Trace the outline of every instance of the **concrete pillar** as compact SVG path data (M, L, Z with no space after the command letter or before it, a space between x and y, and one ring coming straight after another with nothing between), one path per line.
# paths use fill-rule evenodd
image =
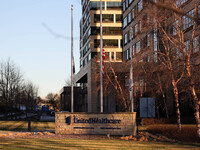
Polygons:
M118 39L118 48L122 47L121 46L121 39Z

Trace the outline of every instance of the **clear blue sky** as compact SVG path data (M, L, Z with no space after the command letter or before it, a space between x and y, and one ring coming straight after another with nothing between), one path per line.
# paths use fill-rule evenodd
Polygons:
M79 23L81 15L81 0L0 0L0 60L5 60L9 58L20 68L23 73L26 80L31 81L37 86L39 87L39 96L44 97L50 92L57 93L65 85L65 81L70 78L71 72L70 64L71 62L71 5L74 4L74 53L76 68L76 73L79 69ZM55 36L50 32L53 32L62 36Z

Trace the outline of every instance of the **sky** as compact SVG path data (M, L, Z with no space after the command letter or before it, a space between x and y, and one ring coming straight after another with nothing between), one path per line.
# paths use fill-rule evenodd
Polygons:
M10 58L20 69L24 76L25 80L30 81L39 88L38 96L44 98L49 93L58 93L70 78L71 72L71 5L74 5L74 9L73 13L74 19L74 50L75 68L77 73L79 69L79 24L81 16L81 0L0 0L0 61L4 61Z

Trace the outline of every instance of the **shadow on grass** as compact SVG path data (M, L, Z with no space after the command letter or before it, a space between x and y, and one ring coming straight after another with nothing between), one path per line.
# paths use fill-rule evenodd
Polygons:
M28 121L0 121L0 130L5 131L22 131L20 132L28 131ZM43 122L31 121L31 131L36 132L47 131L51 132L55 132L55 131L54 127L50 127L48 122Z

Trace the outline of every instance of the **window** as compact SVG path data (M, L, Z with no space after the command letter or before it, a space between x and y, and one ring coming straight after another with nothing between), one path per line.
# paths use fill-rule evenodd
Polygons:
M150 33L148 33L147 36L147 46L150 46L151 45L151 41L149 40L151 40Z
M140 51L140 41L136 43L136 53L139 53Z
M102 17L102 22L113 22L114 18L112 14L103 14ZM94 14L94 20L95 24L96 22L100 22L100 14Z
M147 62L150 62L151 60L151 55L148 55L147 58Z
M127 3L123 2L123 11L127 10L126 9L126 4Z
M188 27L192 26L193 24L193 20L190 18L188 18ZM194 17L194 9L192 9L192 10L188 12L188 16L189 15L193 17Z
M140 21L138 22L139 28L139 32L143 31L142 30L142 22Z
M180 7L182 5L189 0L176 0L176 7Z
M122 60L122 53L120 52L116 52L116 59L117 61Z
M103 27L103 34L106 35L111 35L109 34L116 35L121 35L122 34L122 30L121 27ZM96 35L100 34L100 28L98 27L91 27L91 33L92 35Z
M116 14L116 22L121 22L122 20L122 15L120 15Z
M157 62L158 60L157 52L155 52L154 55L154 62Z
M188 55L190 48L190 40L184 42L185 47L185 51L186 55Z
M135 45L133 45L132 48L132 54L134 57L135 53Z
M128 23L132 22L131 21L131 11L128 15Z
M135 36L138 32L138 24L135 24L134 28L135 32Z
M105 61L109 61L110 60L109 53L110 52L105 52Z
M151 23L150 22L150 17L148 13L147 15L147 24Z
M158 44L157 37L157 33L154 29L154 51L157 51L158 49Z
M126 32L126 34L124 36L124 44L127 44L128 37Z
M198 52L199 50L199 36L198 36L194 38L193 43L193 52Z
M130 56L130 50L128 49L124 51L124 60L129 60Z
M115 53L113 52L111 52L111 60L115 60Z
M121 35L122 34L122 30L121 27L103 27L103 34L106 35L111 35L109 34L114 35Z
M121 2L107 2L107 9L113 9L120 8L121 10L122 4Z
M138 2L138 12L140 12L143 8L143 0L140 0L140 2Z
M90 2L90 8L91 10L95 10L100 9L100 2ZM102 10L105 6L105 2L102 2Z
M134 11L134 7L132 10L132 19L134 20L135 15Z
M103 14L102 17L102 21L105 22L113 22L113 18L114 18L112 14Z
M130 40L133 39L134 35L133 37L133 28L131 26L130 30L129 34L130 32L129 38L130 36Z
M106 48L118 48L118 40L104 39L103 42L103 47ZM98 39L94 39L94 48L99 48L100 46L100 40Z
M88 58L90 62L91 59L91 52L88 56L90 56Z
M125 17L123 21L123 27L124 29L127 25L127 17Z
M179 28L179 20L176 20L173 24L173 35L175 36L176 35Z
M186 16L183 16L182 21L183 19L183 30L187 29L188 28L193 25L193 20L190 18ZM193 9L187 13L188 15L194 17L194 9Z
M130 49L127 49L126 52L126 60L129 60L130 58Z
M126 8L128 8L128 0L126 0Z

